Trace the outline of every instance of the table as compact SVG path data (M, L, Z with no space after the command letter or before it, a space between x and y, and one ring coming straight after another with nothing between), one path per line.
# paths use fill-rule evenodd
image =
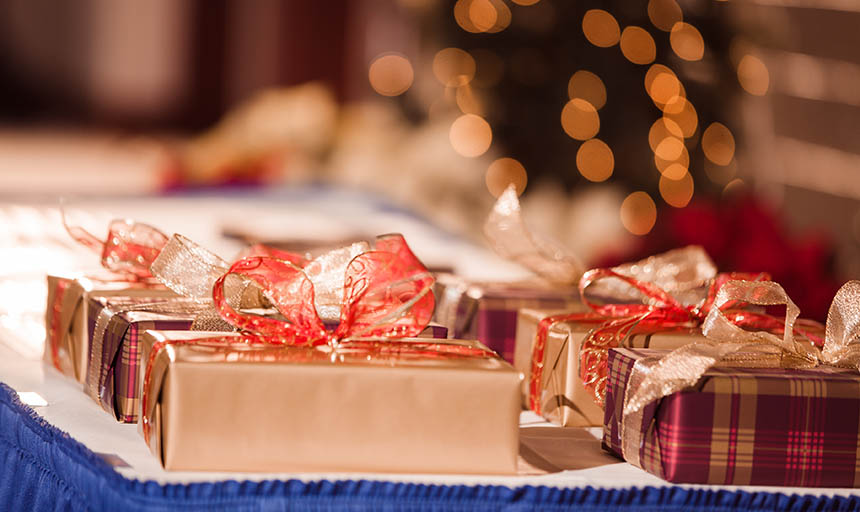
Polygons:
M527 411L521 417L520 474L513 476L353 474L241 474L166 472L150 454L135 426L118 424L80 391L80 385L41 363L32 334L18 336L0 324L0 510L308 510L335 509L358 510L674 510L812 510L860 508L860 494L851 489L798 489L751 487L671 485L600 450L599 429L564 429L551 426ZM468 242L437 231L402 212L365 205L359 209L365 224L375 226L388 225L407 232L417 251L436 259L444 255L486 271L495 265L505 270L504 264ZM189 211L228 211L235 215L248 215L248 198L186 198L150 198L123 203L123 208L139 213L154 212L162 219L181 219L179 228L194 238L227 247L208 222L195 223ZM324 212L327 219L354 213L363 200L354 198L355 205L344 207L344 196L314 193L306 198L291 196L289 202L280 197L254 200L254 207L282 213L289 209Z

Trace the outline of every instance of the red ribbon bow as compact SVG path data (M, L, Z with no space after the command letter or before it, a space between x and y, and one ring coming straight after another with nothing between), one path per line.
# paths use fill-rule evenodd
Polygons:
M152 277L150 270L151 265L168 241L168 237L157 229L151 226L125 219L119 219L111 221L108 228L108 234L106 240L101 240L80 226L70 226L67 221L64 212L61 212L63 224L69 234L73 239L101 255L101 263L103 267L112 272L126 277L130 280L144 280Z
M532 352L532 363L529 384L529 408L541 415L540 395L546 345L549 329L556 323L569 321L599 324L584 337L580 350L580 376L586 389L592 393L597 404L602 405L606 387L608 350L619 346L626 337L634 333L652 333L680 328L693 328L701 325L714 303L717 292L722 285L730 280L769 281L770 277L765 273L721 273L711 280L706 297L701 305L684 305L669 293L653 283L636 279L619 273L609 268L601 268L587 271L580 280L579 287L583 302L593 311L551 316L543 319L539 324ZM588 299L584 290L597 281L609 278L620 279L640 292L645 300L643 303L597 304ZM733 302L723 306L722 310L729 320L739 326L779 333L784 329L784 321L771 315L743 309L744 304ZM817 330L821 325L811 321L807 321L795 326L795 331L819 345L823 344L823 338L807 329Z

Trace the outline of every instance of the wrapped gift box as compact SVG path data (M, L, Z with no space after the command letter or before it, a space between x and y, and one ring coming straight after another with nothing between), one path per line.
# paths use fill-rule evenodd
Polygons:
M711 368L694 388L669 395L646 406L638 430L641 434L640 463L645 470L671 482L682 483L748 485L774 485L816 487L859 487L860 483L860 377L856 370L822 366L813 369ZM607 388L603 447L621 456L621 424L626 384L634 364L639 358L663 355L668 351L637 349L614 349L609 354L609 384Z
M468 282L451 274L438 275L434 292L437 300L435 320L448 328L453 337L459 339L477 339L498 353L507 361L513 363L518 319L517 312L521 308L554 309L570 312L584 310L576 287L556 287L539 280L510 283L486 283Z
M183 340L222 335L217 333L147 331L142 338L141 361L149 361L153 343L169 341L176 343L158 352L152 363L148 402L140 420L150 425L149 448L167 470L198 471L311 472L347 471L417 473L514 474L518 454L519 376L509 364L489 354L478 357L432 357L393 349L372 354L348 349L334 353L326 348L183 344ZM445 341L480 348L478 342L459 342Z
M134 282L111 279L101 276L90 276L66 277L50 275L47 277L48 287L48 295L46 313L46 341L43 359L47 365L53 366L63 373L72 377L81 382L86 380L89 357L89 342L87 320L89 299L122 295L133 289L135 294L143 291L150 296L172 296L173 294L161 285L150 281Z
M580 350L583 339L597 324L593 323L557 322L549 329L544 357L544 370L541 380L541 407L543 415L551 422L564 426L599 426L603 424L604 412L595 402L592 394L584 387L580 374ZM539 322L546 317L567 312L547 310L521 309L518 315L516 337L515 368L525 376L522 389L523 403L527 408L528 400L528 385L532 364L532 351ZM701 339L701 331L685 329L655 333L634 333L623 340L623 346L630 347L673 349Z

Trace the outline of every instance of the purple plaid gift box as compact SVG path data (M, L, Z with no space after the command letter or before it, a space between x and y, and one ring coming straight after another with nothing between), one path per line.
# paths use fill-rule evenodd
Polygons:
M639 430L642 439L638 458L643 469L669 481L679 483L829 487L860 487L860 375L856 370L828 367L804 370L733 368L711 368L694 388L673 394L645 406ZM632 349L612 349L609 354L609 382L607 387L603 443L605 449L622 455L621 424L626 384L637 359L666 354L666 350Z
M518 310L523 308L553 310L563 310L569 312L583 311L583 307L578 290L574 287L555 287L541 281L505 283L468 283L455 275L438 275L434 292L437 300L434 320L449 329L454 339L476 339L498 353L507 361L513 364L515 352Z
M90 299L88 310L89 348L89 365L84 386L85 391L106 411L122 423L133 423L137 421L139 393L138 382L140 376L139 341L145 330L189 330L200 307L186 299L180 298L167 299L134 297L96 297Z

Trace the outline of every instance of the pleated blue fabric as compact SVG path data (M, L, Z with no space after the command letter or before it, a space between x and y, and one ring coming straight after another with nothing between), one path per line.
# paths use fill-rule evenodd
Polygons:
M430 485L359 480L302 482L297 480L252 482L226 481L203 483L161 485L152 481L129 480L118 473L109 464L65 433L45 421L32 409L21 403L13 389L0 382L0 511L79 511L88 510L153 512L171 510L306 511L335 510L366 511L483 511L568 510L589 511L632 510L655 511L705 510L718 511L811 511L860 509L860 496L836 497L669 487L656 488L600 489L589 487L567 489L539 486L508 487L496 486Z

